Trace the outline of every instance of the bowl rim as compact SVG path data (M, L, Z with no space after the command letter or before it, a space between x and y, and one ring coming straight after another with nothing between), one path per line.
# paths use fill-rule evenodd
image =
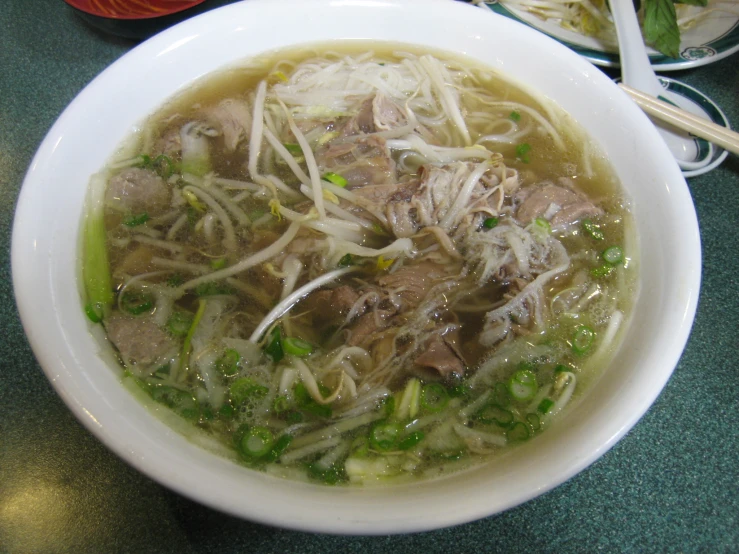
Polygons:
M696 214L684 179L665 146L648 120L609 79L590 64L555 41L519 23L469 5L445 0L283 0L278 7L268 0L251 0L218 8L176 26L131 50L99 75L68 106L46 136L32 162L21 189L13 229L11 260L14 289L24 329L41 366L59 395L78 418L100 440L126 462L167 487L208 506L249 520L299 530L346 534L382 534L424 531L468 522L512 508L559 485L596 461L633 427L658 396L675 367L688 338L696 310L700 280L700 244ZM220 30L243 31L239 17L260 19L287 10L307 17L314 10L338 8L355 15L411 13L422 6L441 20L471 23L472 30L461 30L472 44L485 38L471 35L481 26L521 37L529 48L545 46L568 64L577 82L599 90L619 107L619 117L634 123L644 135L634 138L635 144L652 153L659 168L653 184L668 203L671 215L680 220L681 252L691 267L670 288L679 292L676 308L671 310L672 319L659 334L661 352L645 351L643 364L653 362L655 371L642 377L644 388L633 400L633 410L625 415L609 403L596 413L604 428L597 440L588 437L568 456L554 454L552 466L520 488L513 483L497 482L496 501L487 504L488 492L468 483L491 481L483 467L437 481L432 495L413 485L395 485L389 488L347 489L288 482L251 471L204 451L159 422L120 385L110 398L101 398L97 388L109 384L112 377L85 371L97 354L79 349L72 334L84 319L81 313L73 316L54 310L55 324L50 326L41 296L58 306L67 301L60 297L77 288L76 275L69 272L68 261L55 259L62 240L39 228L34 204L42 197L68 138L65 131L104 87L116 82L124 71L128 80L137 61L193 47ZM521 471L533 468L529 443L512 455ZM443 512L425 503L450 498L463 499L465 494L469 501ZM246 492L274 495L266 505L256 506L237 496ZM575 416L567 415L573 430L557 432L565 437L579 429ZM544 434L533 442L551 449L550 435ZM191 457L182 460L166 449L170 446ZM202 483L188 480L191 474L205 477ZM613 410L620 415L616 422L607 420ZM312 502L295 497L297 490ZM665 257L673 251L665 245ZM362 514L351 511L360 505ZM328 520L319 516L330 513Z
M132 13L128 13L117 12L117 5L113 5L109 0L97 0L101 5L91 4L91 0L63 0L70 6L86 15L106 19L126 21L146 21L177 14L204 3L207 0L179 0L178 4L164 8L155 12L151 11L143 15ZM105 11L103 4L107 3L111 4L110 8L112 11ZM147 3L147 8L155 8L148 3L158 1L156 0L145 0Z

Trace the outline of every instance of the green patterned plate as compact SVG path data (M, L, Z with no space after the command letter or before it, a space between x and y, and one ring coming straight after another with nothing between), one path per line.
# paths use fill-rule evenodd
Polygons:
M652 67L657 71L666 71L679 70L708 64L719 60L739 50L739 16L725 13L713 12L690 29L683 32L680 48L680 58L670 58L648 47L648 52ZM549 35L572 49L596 65L607 67L617 67L619 63L617 42L607 43L593 37L588 37L561 27L556 21L545 21L527 12L507 6L499 1L485 3L493 11L526 24Z

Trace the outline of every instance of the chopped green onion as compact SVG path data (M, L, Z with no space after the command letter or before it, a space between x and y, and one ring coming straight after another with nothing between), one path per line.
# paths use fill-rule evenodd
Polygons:
M151 397L157 402L164 404L178 414L186 419L193 420L198 418L200 413L199 406L195 398L189 393L173 387L165 385L155 385L150 388Z
M400 432L400 428L398 424L393 422L379 422L372 427L369 437L369 442L372 447L377 450L386 451L393 449L396 445Z
M493 390L493 399L494 403L504 407L509 405L511 400L510 394L507 386L503 383L498 382L495 386Z
M585 233L595 240L604 240L605 237L603 232L599 228L599 226L595 224L589 219L584 219L582 222L582 227Z
M277 460L284 452L293 440L292 436L288 434L284 434L277 438L274 442L270 451L262 458L266 462L272 462Z
M151 162L151 165L157 172L162 178L167 179L172 176L175 170L175 166L171 159L167 155L161 154Z
M322 467L317 463L307 465L308 474L313 478L321 481L326 484L333 485L340 481L345 480L346 478L342 469L338 468L334 465L327 469Z
M398 444L398 450L408 450L415 446L423 440L425 436L422 431L417 431L402 439Z
M218 270L222 269L226 266L227 262L227 258L217 258L219 259L212 260L210 263L211 268L214 270Z
M123 310L132 315L139 315L151 311L154 306L153 298L147 294L125 291L121 299L121 306Z
M313 352L313 345L301 339L293 337L288 337L283 340L282 344L284 352L291 355L299 357L305 357L309 355Z
M259 384L249 377L241 377L232 383L229 390L231 400L235 406L239 406L251 398L262 398L269 392L268 388Z
M533 431L538 431L541 427L541 421L538 415L534 413L530 413L526 415L526 421L529 425Z
M593 342L596 333L590 327L583 325L576 327L572 342L572 350L577 354L584 354L589 350Z
M483 221L483 226L488 229L491 229L497 226L500 220L496 217L489 217Z
M301 412L297 411L289 411L285 416L285 421L292 424L296 423L300 423L304 421L305 417Z
M283 145L287 151L291 154L296 155L302 155L303 153L302 149L300 145L296 143L284 143Z
M395 410L395 406L396 404L394 395L390 395L385 397L380 404L380 406L384 411L387 417L392 416Z
M512 376L508 384L508 390L513 398L520 401L530 400L536 394L538 387L536 376L532 370L519 370Z
M595 278L600 278L609 276L615 269L614 265L608 264L604 264L604 265L594 268L590 270L590 274Z
M273 405L273 409L278 415L287 411L289 407L289 402L287 397L283 395L280 395L274 398Z
M351 254L347 253L339 260L338 266L341 267L346 267L350 266L354 264L354 262L353 258Z
M257 426L249 429L243 435L238 443L239 449L239 453L248 459L256 459L266 455L272 448L274 442L274 438L270 430L265 427Z
M517 441L523 441L528 439L530 435L530 431L527 425L521 422L516 422L506 433L507 439L512 442Z
M182 337L186 336L193 320L193 316L188 313L180 311L175 311L169 318L166 325L169 332L176 337Z
M143 154L138 157L140 161L135 164L135 167L144 168L149 168L151 165L151 159L149 155Z
M148 213L140 213L142 214L128 216L123 219L123 224L129 227L133 227L141 225L147 222L150 218Z
M603 259L609 264L614 265L623 262L624 258L624 253L621 247L617 246L613 246L606 249L601 255Z
M539 217L534 220L534 224L538 227L540 228L547 233L551 233L551 226L549 222L544 218Z
M421 391L420 402L421 407L430 412L434 413L443 410L449 402L449 395L445 387L438 383L431 383L424 386Z
M303 383L297 383L294 388L295 397L298 407L305 412L324 418L330 418L332 414L332 410L330 406L320 404L312 398Z
M91 310L101 319L109 306L113 304L114 299L107 247L107 234L103 206L104 181L92 180L95 186L91 186L89 204L89 209L86 215L83 236L84 244L82 269L86 295Z
M419 378L412 378L408 380L402 393L398 395L398 400L394 414L394 417L398 420L403 421L409 418L414 418L419 411L422 387Z
M571 372L574 370L573 369L566 365L562 364L557 364L554 369L555 374L563 372Z
M348 181L343 177L333 172L327 172L322 175L322 179L331 183L337 186L344 188L348 185Z
M89 319L94 323L99 323L102 319L102 315L98 313L92 305L93 304L87 304L84 308L86 314Z
M518 112L514 110L509 114L510 119L516 122L520 121L521 117L521 114Z
M529 163L530 159L529 154L532 148L529 143L523 143L516 146L516 155L521 161L525 163Z
M228 349L216 360L216 369L222 374L226 376L232 376L239 372L239 363L241 359L241 355L234 349Z
M470 389L466 385L462 384L458 384L449 388L448 391L450 398L464 397L468 394Z
M496 424L504 428L509 426L513 423L514 417L512 412L494 403L488 403L480 410L475 415L475 419L486 424Z
M536 410L542 414L547 414L554 404L554 403L555 402L548 398L544 398L539 404Z
M228 403L224 403L219 410L219 417L226 419L231 419L234 415L234 408Z
M276 363L282 360L284 356L284 352L282 344L282 339L280 327L275 327L271 332L264 347L264 351L267 356L271 358L274 363Z

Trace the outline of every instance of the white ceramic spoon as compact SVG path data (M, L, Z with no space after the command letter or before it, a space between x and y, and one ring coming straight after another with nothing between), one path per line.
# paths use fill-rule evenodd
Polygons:
M622 80L626 85L673 104L685 110L710 120L709 116L698 104L683 96L665 89L653 70L646 52L637 17L632 0L610 0L611 13L616 27L619 45ZM701 174L717 165L724 159L714 160L714 147L708 143L701 144L697 139L686 132L659 121L654 121L655 125L671 151L683 172L689 175ZM674 80L668 80L674 83L681 84ZM712 167L708 168L709 163Z

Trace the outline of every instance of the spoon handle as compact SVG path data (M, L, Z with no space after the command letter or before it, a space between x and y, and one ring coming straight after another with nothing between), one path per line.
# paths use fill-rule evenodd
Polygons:
M620 61L622 72L622 82L634 88L656 97L660 95L663 90L651 66L644 44L636 13L632 0L610 0L611 12L617 32L620 52Z

